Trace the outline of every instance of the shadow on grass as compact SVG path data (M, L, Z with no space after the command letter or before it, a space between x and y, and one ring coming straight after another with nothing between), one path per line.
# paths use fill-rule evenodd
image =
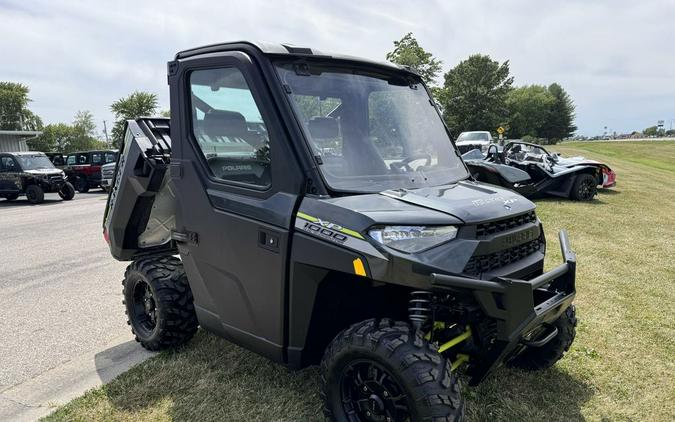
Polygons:
M589 201L577 201L569 199L556 197L548 197L536 198L530 199L536 203L546 203L557 204L563 202L567 203L568 202L581 205L596 206L605 205L608 203L600 199L597 195L593 200Z
M319 382L317 368L313 367L298 371L291 371L260 356L207 333L200 331L190 344L174 352L165 352L137 366L98 390L92 391L61 409L52 416L51 420L71 420L94 415L106 415L116 419L149 420L163 419L180 420L312 421L321 420L321 403L318 393ZM556 368L545 371L532 373L502 369L477 388L465 387L464 392L467 402L467 421L496 420L582 420L580 408L593 394L583 383Z

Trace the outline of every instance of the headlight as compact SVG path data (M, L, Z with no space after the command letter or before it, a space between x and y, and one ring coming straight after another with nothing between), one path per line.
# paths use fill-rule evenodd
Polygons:
M457 233L457 228L453 226L384 226L386 227L374 228L369 231L369 235L378 242L382 244L397 250L408 253L415 253L454 239Z

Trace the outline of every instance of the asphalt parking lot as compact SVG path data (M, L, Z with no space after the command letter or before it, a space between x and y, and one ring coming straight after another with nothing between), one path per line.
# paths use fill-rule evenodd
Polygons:
M148 355L133 340L126 323L122 305L121 282L126 264L112 259L100 231L106 195L98 189L86 194L76 194L73 201L63 201L55 194L48 194L43 205L31 205L23 198L10 202L0 198L0 296L3 302L0 311L0 420L33 419L49 412L51 407L111 378Z

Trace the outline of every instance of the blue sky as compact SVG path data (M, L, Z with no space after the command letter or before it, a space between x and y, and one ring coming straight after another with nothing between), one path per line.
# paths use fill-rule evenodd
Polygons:
M197 1L104 1L94 2L33 0L29 1L0 0L0 79L21 82L31 87L32 109L47 123L70 122L77 110L91 110L101 129L103 120L112 121L109 104L137 89L158 93L163 110L169 107L165 64L178 50L217 42L243 39L282 42L382 60L394 41L412 31L423 46L444 61L444 71L474 53L483 53L501 61L508 59L517 85L559 83L572 95L577 107L578 134L601 135L604 126L620 132L642 129L664 119L668 128L675 114L675 1L580 1L382 1L264 1L256 0L217 2Z

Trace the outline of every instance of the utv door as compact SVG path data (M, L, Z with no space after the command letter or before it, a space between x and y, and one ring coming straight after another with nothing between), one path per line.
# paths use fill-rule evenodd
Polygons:
M20 192L22 187L19 174L21 170L13 157L8 155L0 155L0 193L5 194L16 194Z
M205 57L178 60L170 77L173 144L171 166L171 175L176 191L176 240L195 299L196 310L201 325L276 361L283 361L285 297L291 222L302 180L279 116L259 67L250 56L241 52L224 52Z

